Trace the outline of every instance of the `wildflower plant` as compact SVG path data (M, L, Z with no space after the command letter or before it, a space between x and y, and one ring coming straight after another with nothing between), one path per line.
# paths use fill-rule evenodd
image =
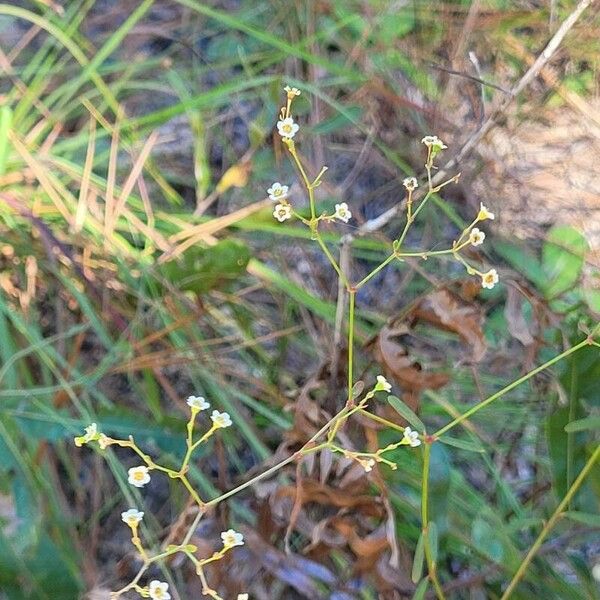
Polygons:
M347 391L345 403L339 411L291 455L238 486L210 500L204 499L194 488L188 476L189 466L195 451L223 429L234 425L228 413L213 409L208 420L202 415L212 407L203 396L190 396L186 401L190 414L186 429L186 451L177 470L160 464L142 450L131 436L127 439L114 439L102 433L94 422L86 428L84 434L75 438L75 445L96 444L102 452L113 446L129 448L142 462L128 470L128 483L143 491L154 475L163 475L180 482L196 505L195 517L178 543L166 545L153 553L146 547L138 531L145 514L137 507L129 508L122 513L122 520L131 532L131 541L141 560L141 567L131 582L111 594L115 599L132 590L142 597L163 600L171 598L168 584L155 579L143 585L142 580L152 566L176 554L184 555L192 564L202 584L202 594L215 600L225 600L209 584L203 567L221 559L235 548L244 544L243 535L231 528L221 533L221 549L208 556L199 556L197 547L190 541L203 516L216 505L311 454L327 451L356 463L368 474L380 466L397 469L391 452L400 448L421 453L422 459L421 511L422 531L418 546L428 569L427 577L439 599L446 598L436 570L437 536L434 523L429 518L429 473L431 446L449 431L517 385L586 344L600 346L593 338L594 332L583 342L534 370L468 410L434 433L428 433L421 420L404 405L400 411L413 428L384 419L371 410L373 403L386 395L392 405L400 400L390 395L393 386L384 375L378 374L370 387L363 392L362 382L356 381L354 371L355 300L357 292L390 264L410 258L424 259L450 257L465 267L467 274L478 277L482 288L491 289L500 281L496 268L481 269L474 265L472 255L466 256L465 251L483 244L487 235L478 227L485 221L494 220L494 214L482 203L471 223L464 228L448 248L425 250L405 247L407 234L432 197L459 179L460 172L434 186L432 174L437 167L436 161L448 146L434 134L423 137L425 180L420 182L414 175L405 178L402 185L406 191L404 224L398 236L390 245L388 256L359 281L354 281L351 272L345 271L321 236L321 226L325 223L349 223L353 220L352 208L345 202L337 203L333 212L318 212L314 192L321 184L327 170L324 165L313 178L300 157L297 145L302 138L300 125L293 119L293 101L302 93L296 87L285 86L286 100L276 124L277 132L298 172L308 198L308 215L295 207L289 196L289 186L275 181L266 192L274 203L273 217L280 222L293 218L308 227L312 238L320 247L343 286L349 299L346 322L347 344ZM347 422L356 415L385 426L396 434L396 440L376 450L363 452L345 447L339 434ZM198 423L207 421L202 433L197 433ZM236 600L248 600L248 594L241 592ZM417 189L426 189L417 199ZM568 491L574 495L576 487Z

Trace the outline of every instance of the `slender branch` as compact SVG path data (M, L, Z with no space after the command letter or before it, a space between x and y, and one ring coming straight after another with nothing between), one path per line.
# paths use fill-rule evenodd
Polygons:
M582 348L593 343L590 338L586 339L526 374L486 399L476 405L437 431L434 435L436 439L480 410L539 373Z
M544 540L556 524L562 514L600 456L600 445L598 445L578 476L569 489L561 502L545 525L519 567L501 598L501 600L507 600L511 595L520 581L523 577L529 565L540 548Z

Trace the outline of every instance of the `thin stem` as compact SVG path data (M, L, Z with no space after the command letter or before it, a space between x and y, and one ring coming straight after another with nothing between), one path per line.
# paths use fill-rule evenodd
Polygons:
M600 456L600 445L598 445L578 476L569 489L561 502L545 525L519 567L501 598L501 600L507 600L523 577L529 565L545 539L554 526L573 497Z
M186 488L192 497L199 507L204 507L206 504L200 497L191 484L186 476L182 474L178 476L178 477Z
M363 409L360 409L361 414L366 417L372 420L382 424L388 427L396 430L402 433L404 432L405 428L392 422L388 420Z
M322 239L316 227L313 231L314 237L318 243L331 264L334 269L346 287L346 289L350 287L349 281L343 272L335 259Z
M311 214L311 218L313 221L316 217L316 213L314 195L314 191L313 187L303 166L297 154L293 141L288 142L288 149L292 157L300 172L305 186L307 190L309 197L309 201Z
M349 292L349 311L348 334L348 383L347 381L348 389L348 397L347 404L351 405L353 398L352 399L353 389L353 374L354 348L354 329L355 307L355 303L356 289L351 289Z
M437 431L433 437L439 437L457 425L461 423L477 412L505 394L544 370L593 342L586 338L586 339L531 371L476 405Z
M210 501L205 503L206 508L214 506L226 499L253 485L259 481L268 477L296 459L299 455L307 453L311 451L313 443L331 428L335 426L339 421L347 417L354 412L345 406L338 414L323 426L303 445L301 449L260 474L227 492L224 493Z
M385 259L379 266L374 269L365 277L356 284L354 288L358 290L360 288L396 258L396 254L393 253Z

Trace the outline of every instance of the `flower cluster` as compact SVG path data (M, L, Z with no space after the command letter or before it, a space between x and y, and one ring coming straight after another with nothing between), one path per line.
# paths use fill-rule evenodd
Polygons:
M127 440L113 439L100 432L95 422L85 428L84 434L74 438L75 444L79 447L95 441L103 451L107 446L112 444L133 449L143 460L145 464L132 467L128 470L128 483L137 488L144 488L151 480L151 471L157 469L166 473L172 478L181 480L199 506L205 505L187 479L188 464L195 449L218 430L232 426L232 419L228 413L213 410L210 418L212 425L199 439L194 440L194 430L197 414L210 408L210 404L204 397L192 395L185 400L191 414L187 424L187 451L179 470L175 470L158 465L138 448L131 436ZM221 534L223 549L208 559L198 560L193 554L196 550L195 546L185 543L180 546L168 546L166 552L157 556L164 556L177 552L185 553L194 563L199 574L204 563L220 559L224 553L244 543L242 534L230 529ZM140 575L145 571L154 559L149 558L138 534L138 529L144 517L144 512L133 507L121 513L121 520L131 529L131 540L144 562ZM146 587L140 587L137 583L139 576L126 587L110 596L115 598L129 590L136 590L141 596L157 600L169 600L171 596L168 583L153 579ZM209 590L212 597L216 599L221 598L213 590ZM240 599L248 598L247 594L239 594ZM281 193L287 193L287 189Z
M311 204L313 190L320 185L322 176L328 167L323 167L320 173L313 181L309 182L297 156L293 139L299 130L299 126L291 115L291 108L294 99L302 93L296 87L284 86L287 97L286 105L281 109L280 118L277 123L277 131L298 165L305 180L305 184L311 196ZM272 201L277 202L272 213L274 218L279 222L283 222L294 216L298 217L288 200L289 186L274 182L267 190L268 196ZM331 215L324 214L319 217L313 216L313 222L317 222L322 219L328 221L337 220L347 224L353 216L346 201L335 205L335 212ZM300 218L306 223L306 219Z

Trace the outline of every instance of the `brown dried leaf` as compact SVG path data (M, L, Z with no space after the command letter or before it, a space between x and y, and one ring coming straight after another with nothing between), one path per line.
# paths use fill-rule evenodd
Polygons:
M405 393L404 401L415 411L418 404L418 396L424 389L438 389L447 383L449 378L446 374L423 371L421 365L409 357L406 348L400 343L399 338L410 333L406 325L399 323L394 323L384 326L374 341L374 354L377 361L383 366L385 375L394 379L403 389Z
M487 346L482 328L483 316L481 309L475 304L466 302L457 295L446 289L440 289L424 297L409 313L409 318L427 322L444 330L457 333L461 338L471 349L471 360L475 362L481 361L485 354Z
M530 324L526 321L522 310L523 306L523 297L519 290L511 286L507 287L507 297L504 314L507 322L508 330L511 335L525 346L529 346L533 344L535 340L531 330Z

